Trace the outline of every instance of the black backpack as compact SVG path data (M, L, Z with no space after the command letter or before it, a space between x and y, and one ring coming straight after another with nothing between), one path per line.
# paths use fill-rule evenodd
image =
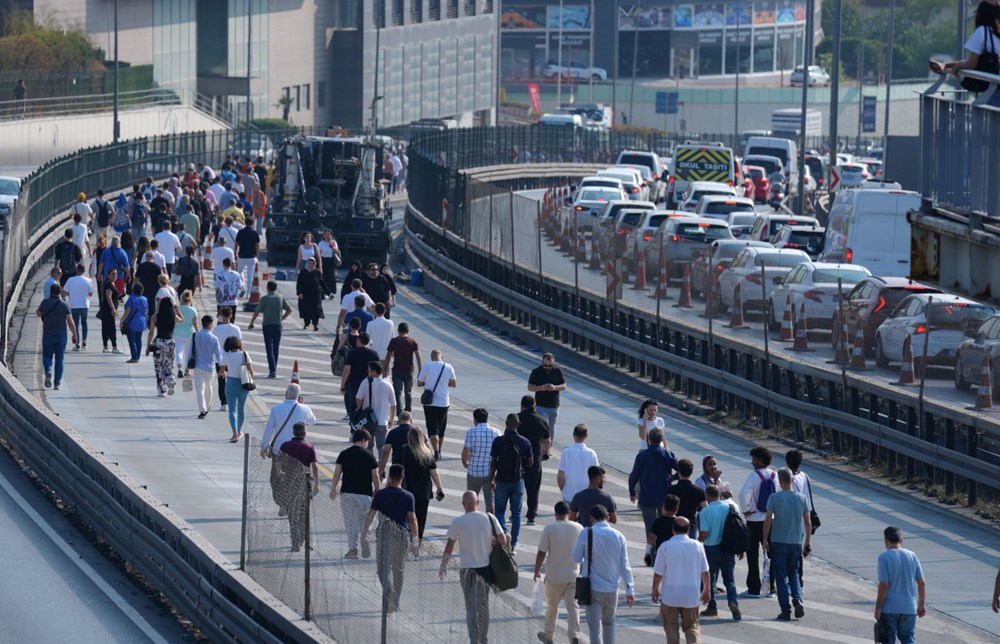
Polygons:
M97 225L102 228L110 225L111 221L111 207L108 201L104 199L98 199L93 203L97 212L96 217Z
M742 515L734 508L730 506L724 525L722 539L720 545L723 550L734 555L740 555L746 553L750 540L750 532Z
M59 250L59 266L63 273L71 276L76 275L76 266L82 259L82 254L74 242L70 241L63 241Z

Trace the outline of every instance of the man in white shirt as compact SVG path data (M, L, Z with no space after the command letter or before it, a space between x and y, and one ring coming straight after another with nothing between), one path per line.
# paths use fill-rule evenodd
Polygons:
M490 554L494 543L493 532L497 533L496 542L505 545L507 538L495 517L479 511L479 498L474 492L466 490L462 498L464 514L454 519L448 528L446 545L439 570L439 578L443 580L447 573L447 565L457 541L460 545L459 554L461 567L460 580L465 599L467 623L470 642L478 644L487 642L489 622L489 599L492 576L490 565Z
M580 625L577 602L575 598L575 581L579 574L579 566L572 558L572 551L583 529L580 523L568 520L570 509L565 501L559 501L554 506L555 522L545 526L539 541L534 570L534 581L541 579L541 565L545 562L545 574L544 587L546 600L545 630L537 635L544 644L553 644L559 604L564 603L566 608L568 636L571 642L577 640L580 634Z
M233 336L242 340L242 333L238 326L232 323L232 311L227 307L223 307L218 317L219 322L211 332L218 338L220 346L224 346L226 339ZM220 410L225 411L227 408L227 400L225 392L225 376L217 371L217 380L220 403Z
M278 452L281 445L293 438L293 426L299 423L309 426L315 425L317 420L313 412L304 402L300 385L293 383L287 386L285 394L285 400L271 408L261 441L261 447L260 454L263 459L271 458ZM281 509L284 505L280 478L271 476L272 499ZM272 469L281 461L272 459Z
M364 409L370 407L373 411L377 420L377 425L373 432L373 440L369 445L369 450L377 458L383 449L388 431L388 426L392 424L396 414L395 393L391 383L382 378L382 366L380 362L373 361L368 364L368 377L358 388L356 399L356 409Z
M752 459L753 471L747 477L739 493L739 504L745 516L750 535L747 552L748 571L746 581L748 590L742 595L751 598L760 597L762 591L760 552L763 541L766 499L760 493L763 481L769 481L769 488L776 492L778 488L776 473L769 467L772 461L772 454L769 449L757 445L749 453Z
M577 493L589 486L590 481L588 473L589 467L600 465L596 452L585 445L589 434L587 426L581 423L576 426L573 431L574 444L563 451L558 465L557 482L565 501L570 502Z
M76 212L73 216L74 223L71 228L73 233L73 242L79 249L85 261L90 256L91 248L88 234L87 225L83 221L80 213ZM89 210L89 205L83 204Z
M94 293L92 281L85 275L86 269L82 263L77 266L76 275L68 279L63 287L68 299L68 305L72 313L73 321L77 328L77 338L79 342L74 345L73 351L85 350L88 332L87 317L90 304L90 298Z
M661 619L668 644L679 643L678 618L687 642L700 642L699 611L699 600L703 603L709 603L711 590L708 561L702 543L689 537L690 523L688 519L678 516L673 519L672 538L664 542L658 550L655 559L651 601L661 603L660 610Z
M214 196L214 200L219 210L223 209L220 199L225 190L224 186L222 185L219 177L214 177L208 191L210 193Z
M172 232L172 225L170 221L164 221L161 232L157 233L154 238L158 243L158 249L164 259L164 267L168 276L172 276L173 266L175 262L177 254L182 251L181 243L177 235Z
M627 553L627 544L623 534L610 526L608 522L608 510L602 505L596 505L590 510L591 527L582 531L573 549L572 558L581 565L581 574L590 577L591 595L591 604L585 608L591 643L613 644L615 640L615 621L620 583L624 582L626 589L626 601L629 608L633 606L635 597L634 580ZM589 542L592 538L592 549Z
M362 291L362 283L360 279L355 278L351 283L351 291L342 298L341 309L338 317L337 326L338 329L342 328L345 316L355 309L355 297L359 295L365 297L365 310L373 310L375 303L368 294Z
M230 259L231 262L235 262L235 258L233 249L227 245L225 237L219 236L216 241L216 245L212 248L212 259L215 270L221 270L223 263L226 258Z
M434 349L431 353L431 361L425 364L420 370L417 377L417 386L422 387L428 387L432 393L432 401L430 405L423 405L427 433L436 459L441 459L441 450L444 444L444 435L447 428L448 412L450 405L450 394L449 389L457 387L457 380L453 366L444 361L443 354L440 350Z
M240 229L235 226L233 217L226 217L224 224L220 229L217 238L226 240L226 246L231 249L236 249L236 237Z
M217 267L214 282L217 303L220 315L222 310L227 307L231 309L233 314L232 318L234 320L240 291L244 289L243 277L233 269L233 260L227 257L223 260L221 272Z
M389 342L396 335L395 331L395 327L391 320L385 317L386 311L386 306L382 303L375 304L375 318L368 323L366 331L369 335L371 341L369 347L379 355L380 359L385 359Z
M150 251L153 255L154 261L161 270L162 271L166 271L166 258L159 250L159 241L154 237L150 242Z

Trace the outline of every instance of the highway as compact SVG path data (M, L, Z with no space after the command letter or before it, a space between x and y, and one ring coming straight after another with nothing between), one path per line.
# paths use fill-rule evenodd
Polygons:
M739 625L725 619L704 619L702 629L705 642L870 642L876 557L882 548L881 529L890 522L902 526L906 545L920 554L928 581L929 615L920 621L918 633L929 641L992 642L1000 635L1000 622L989 610L990 591L999 555L994 529L957 516L926 501L828 465L807 460L804 468L816 483L816 507L823 519L806 572L806 619L791 624L776 622L777 604L774 598L741 601L744 619ZM22 333L15 360L18 376L54 410L199 531L232 561L239 559L242 448L228 444L229 430L224 414L214 411L203 421L197 420L193 394L180 390L173 398L156 398L150 358L128 366L123 357L99 352L99 323L91 316L90 351L68 354L65 381L61 391L44 390L38 364L39 328L29 321ZM442 348L458 375L444 457L440 465L449 500L432 506L427 536L440 547L445 528L455 514L464 476L458 457L465 428L471 425L471 410L482 405L491 410L494 423L517 406L531 368L539 362L538 348L515 345L480 321L458 315L449 305L401 282L393 320L409 322L426 358L431 348ZM595 367L590 361L567 353L556 355L570 381L559 422L556 447L564 447L572 425L583 421L591 428L590 444L611 471L608 487L622 510L619 526L628 539L639 599L634 609L619 608L619 627L636 643L663 641L662 631L649 598L651 572L642 565L642 517L629 503L624 483L635 454L634 416L640 400L629 377ZM248 410L250 431L259 432L266 410L281 399L293 360L299 360L305 397L321 421L310 433L327 468L347 443L343 404L327 371L335 310L328 301L319 334L302 330L295 315L286 323L278 380L260 380ZM672 450L699 463L706 452L716 455L726 479L738 486L749 472L748 451L752 436L730 432L689 415L661 408ZM540 530L552 517L546 510L535 527L523 527L519 555L522 583L516 593L526 603L530 596L530 568ZM553 465L548 465L543 482L542 508L550 508L558 496ZM245 333L247 351L263 364L263 343L259 330ZM215 311L210 291L196 297L198 311ZM29 311L35 310L42 275L37 275ZM292 282L282 282L280 292L294 300ZM744 590L745 563L737 566L738 587ZM436 566L438 562L425 558L409 565ZM237 321L244 329L248 316L240 313ZM329 503L324 490L314 503Z

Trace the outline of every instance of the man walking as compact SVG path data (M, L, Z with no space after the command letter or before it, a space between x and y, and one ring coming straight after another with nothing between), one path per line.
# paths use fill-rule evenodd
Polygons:
M179 238L172 231L172 226L171 221L167 220L162 223L162 230L154 236L158 244L159 251L163 254L165 263L164 267L168 275L172 276L175 262L178 254L182 252L182 247Z
M362 332L357 337L356 346L348 352L341 378L340 392L344 397L347 414L344 419L349 421L357 409L357 400L359 387L368 375L370 362L378 362L378 355L370 349L370 340L367 333Z
M217 304L220 311L224 308L228 307L232 313L232 319L235 320L235 315L238 305L239 294L244 288L244 284L241 276L237 272L233 270L233 263L231 259L227 257L223 260L221 272L217 270L214 280Z
M697 513L707 505L705 498L704 491L697 487L691 480L694 467L692 461L686 459L682 459L676 463L679 479L668 488L668 493L677 496L680 500L679 515L687 519L692 528L692 537L697 537Z
M590 578L591 604L586 607L586 612L591 644L615 644L615 616L617 607L619 584L623 581L626 587L626 600L628 607L632 607L635 597L633 576L628 557L625 537L607 523L608 511L600 504L591 509L590 515L592 526L581 532L572 552L573 560L581 564L581 574Z
M80 343L74 343L73 351L81 351L86 349L88 334L88 318L90 303L90 299L94 294L94 290L92 280L86 276L86 268L82 263L77 265L75 275L65 282L62 290L66 293L69 306L80 337Z
M778 470L777 475L781 490L769 496L766 508L767 512L764 525L763 548L773 562L780 608L779 620L790 621L793 604L796 618L802 618L804 614L798 577L798 565L800 557L809 555L811 551L811 522L805 497L792 490L792 471L784 467ZM805 539L803 546L803 531Z
M402 411L397 414L398 425L387 433L385 442L379 456L379 478L385 478L386 464L403 464L402 449L407 444L409 431L413 428L412 421L412 416L410 412Z
M500 435L499 431L488 424L488 411L483 408L478 408L473 411L473 418L475 425L466 432L461 458L463 466L467 469L466 482L466 488L478 495L481 491L485 498L488 513L494 513L494 498L493 487L489 485L493 443Z
M542 364L530 373L528 383L528 391L535 393L536 403L536 411L546 419L548 423L551 437L554 442L561 392L567 390L567 385L561 369L555 365L554 356L550 353L544 353L542 357Z
M258 260L261 238L252 224L248 224L237 232L234 239L234 253L237 259L237 271L241 276L248 288L252 283Z
M673 471L677 469L677 462L674 454L663 447L664 434L661 428L652 428L647 434L647 449L639 452L635 458L632 470L629 475L628 482L630 501L638 504L644 522L645 534L650 534L653 523L659 515L663 499L666 494ZM637 497L636 488L638 483L639 488Z
M76 275L76 268L83 260L83 253L73 240L73 228L65 230L63 238L56 246L54 253L55 262L55 266L59 268L61 272L60 281L60 286L63 286L70 277Z
M734 576L735 555L724 549L721 545L726 518L733 509L731 505L721 500L718 486L710 484L704 492L709 505L699 514L699 540L703 543L709 566L710 582L706 587L715 589L720 571L726 591L728 606L735 621L741 620L741 612L738 605L738 599ZM707 609L700 614L706 617L719 616L714 592L711 592Z
M600 465L595 451L585 445L589 433L587 426L581 423L574 428L573 433L574 444L562 451L558 465L557 482L565 501L571 502L576 494L588 486L590 479L588 471L590 467Z
M222 354L220 341L213 332L214 320L212 316L206 315L201 318L201 328L194 333L192 341L192 355L195 359L195 367L193 373L195 394L199 412L198 419L204 419L207 415L211 406L215 365L222 364Z
M673 519L672 538L661 545L655 558L652 592L652 602L660 602L660 614L667 644L679 644L678 619L687 644L700 644L700 633L698 608L699 602L708 603L712 590L709 577L709 566L703 544L688 537L692 526L686 518L680 516Z
M565 501L560 501L555 504L554 511L556 521L546 526L543 530L539 541L534 570L534 579L537 583L541 576L541 566L545 562L545 572L544 587L546 599L545 631L537 633L539 640L546 644L553 643L559 604L564 603L566 609L568 634L570 641L574 643L578 642L580 633L580 625L577 602L575 596L575 581L579 573L579 565L572 559L572 551L583 529L580 523L568 520L569 506Z
M373 439L373 444L370 448L376 457L380 454L385 443L388 430L388 426L392 424L396 414L395 399L395 394L390 383L382 377L382 366L380 361L374 360L368 363L367 370L368 377L366 381L362 381L357 391L355 405L357 409L371 408L375 414L376 422Z
M575 494L570 504L570 520L579 522L585 528L591 525L590 514L591 508L601 505L608 512L608 522L617 524L617 509L616 504L612 496L603 490L603 486L606 480L606 472L603 467L596 465L588 468L589 483L587 488Z
M338 493L337 488L343 476L342 498L342 508L349 550L342 558L347 559L359 559L358 544L360 538L361 558L370 557L370 544L362 532L366 513L370 508L373 495L380 487L376 460L368 448L372 437L365 429L357 429L352 434L352 446L340 452L337 458L330 495L331 500L336 500Z
M746 579L747 589L743 596L750 598L761 598L761 574L760 549L763 542L763 527L766 516L766 506L767 498L776 488L776 473L769 467L773 456L768 448L757 446L750 451L753 470L747 477L739 493L739 504L745 516L750 535L747 552L748 573Z
M54 284L50 289L47 299L43 299L35 314L42 319L43 326L42 341L42 358L45 377L44 383L46 388L53 387L52 370L54 360L55 364L55 374L54 389L59 390L62 378L64 365L64 359L67 343L67 326L70 331L73 343L77 345L78 339L77 331L69 306L60 298L61 288Z
M792 489L805 497L807 504L807 508L810 514L810 519L813 515L813 494L811 488L811 482L807 474L800 469L803 459L802 452L796 449L792 449L787 452L785 456L786 464L793 474ZM803 558L800 557L798 565L798 575L800 587L804 587L803 581L804 563ZM815 526L811 526L811 531L815 531Z
M290 530L291 552L299 552L305 540L306 526L305 518L308 504L312 496L318 495L319 489L319 480L318 461L315 447L305 440L307 426L303 423L297 421L292 428L292 438L280 445L280 463L283 473L281 480L281 497L286 511ZM311 475L311 484L308 495L306 491L306 473Z
M404 469L401 464L393 464L389 470L387 487L380 490L374 495L365 522L363 538L367 539L371 524L377 513L379 517L379 524L376 530L376 557L377 573L383 588L386 612L391 613L398 611L403 581L405 556L408 549L415 553L419 547L418 529L415 511L415 500L412 494L402 488Z
M396 337L391 338L387 346L383 362L383 371L389 371L390 360L392 360L391 378L396 397L397 410L412 411L412 390L414 379L414 357L416 361L416 372L419 373L424 368L417 341L409 336L409 325L404 322L398 325Z
M231 322L231 317L233 313L230 307L223 307L219 317L219 322L212 331L218 340L221 346L225 346L225 341L230 337L238 337L242 342L242 332L237 325ZM227 400L225 392L226 377L221 371L217 369L218 388L220 403L220 410L225 411L227 407Z
M479 511L479 498L476 492L467 489L462 498L464 514L454 519L448 528L447 539L439 571L439 578L443 580L447 573L447 565L457 541L460 545L459 554L461 564L460 579L465 601L470 644L486 644L488 640L489 617L489 595L493 577L490 565L490 553L495 542L506 546L507 539L494 516Z
M534 525L534 520L537 515L539 493L542 477L542 461L549 459L549 450L551 446L550 434L547 422L544 418L535 412L535 398L530 395L524 395L521 400L521 409L518 415L519 424L517 432L531 443L533 463L524 471L524 482L527 499L527 507L526 520L527 525Z
M386 360L388 346L394 334L394 326L391 320L386 317L386 305L380 302L375 305L375 318L368 322L367 329L372 342L372 349L379 355L381 360Z
M881 621L885 628L887 636L886 644L894 644L898 638L900 644L911 644L915 642L916 619L926 614L925 601L926 587L921 565L915 553L902 547L903 541L901 530L898 526L890 526L884 529L884 543L886 551L879 555L877 564L879 584L874 615L877 621ZM994 610L998 607L994 599Z
M262 315L262 332L269 371L268 378L275 378L278 361L282 330L282 322L292 314L293 308L278 291L277 281L269 280L266 287L267 293L260 299L248 326L248 330L253 330L258 315Z
M511 509L511 528L509 532L511 539L511 554L515 555L520 530L522 501L524 490L523 473L534 463L530 441L518 434L519 419L517 414L511 413L505 418L505 433L494 440L491 449L491 460L489 476L491 488L494 492L497 511L496 515L501 526L506 531L505 519L508 501Z
M432 394L432 404L423 404L427 431L435 459L440 459L444 443L444 437L447 426L450 397L449 389L457 387L455 371L452 365L444 361L443 351L436 349L431 351L431 361L421 368L417 377L417 383L419 387L426 387L429 383Z

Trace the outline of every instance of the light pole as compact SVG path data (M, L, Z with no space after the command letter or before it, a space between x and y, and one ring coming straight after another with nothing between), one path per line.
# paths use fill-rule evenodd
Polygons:
M614 127L619 116L617 102L617 90L619 74L619 20L621 0L615 0L614 16L613 61L614 68L613 73L612 100L612 112L613 118L612 123L612 127Z
M863 97L864 75L864 55L866 43L865 24L866 26L865 7L864 0L861 0L860 7L861 38L858 56L858 119L857 132L856 151L861 148L861 144L863 125Z
M836 167L839 133L838 129L839 123L839 81L841 60L842 20L842 0L834 0L833 33L833 53L831 76L830 131L830 138L831 142L829 168Z
M739 110L740 78L741 44L740 40L741 34L742 10L743 2L735 5L737 14L736 19L736 61L734 115L734 141L739 141Z
M247 17L248 21L247 36L247 77L246 100L246 120L248 136L247 145L250 150L249 132L251 119L251 98L252 94L251 85L251 62L252 40L252 4L253 0L247 0Z
M886 91L884 121L884 131L882 153L882 173L883 181L886 176L887 169L886 165L887 157L887 142L889 134L891 91L891 84L893 61L893 36L894 16L895 0L890 0L888 20L888 53L887 60Z
M815 9L814 0L807 0L806 10L807 10L803 52L803 80L801 103L800 140L799 161L804 161L807 140L806 134L808 91L810 76L809 70L812 60L812 39L814 28L814 17ZM797 189L798 193L798 212L800 216L805 216L805 175L804 168L799 168Z
M563 0L560 0L559 5L558 43L557 66L559 72L557 76L557 105L561 107L562 103L561 95L563 70L563 59L562 55L563 49Z
M113 142L118 144L120 137L119 106L119 52L118 48L119 40L119 0L115 0L114 5L114 68L113 97Z

